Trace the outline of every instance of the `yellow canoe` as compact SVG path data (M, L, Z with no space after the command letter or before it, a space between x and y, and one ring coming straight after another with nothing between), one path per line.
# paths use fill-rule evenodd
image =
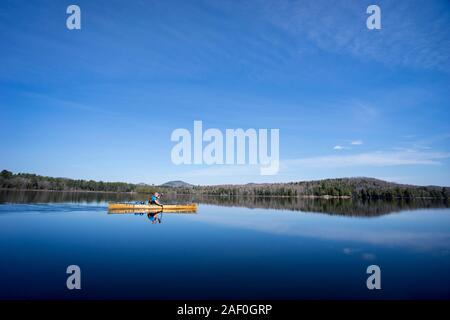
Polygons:
M193 203L187 204L167 204L162 207L155 205L143 204L121 203L109 203L108 207L108 211L116 213L127 213L139 211L147 211L152 212L156 211L171 212L196 212L197 208L197 204ZM117 212L122 211L124 212Z

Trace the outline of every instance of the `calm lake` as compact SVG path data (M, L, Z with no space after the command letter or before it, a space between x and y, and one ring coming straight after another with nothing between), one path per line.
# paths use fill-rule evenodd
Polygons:
M160 223L153 224L146 214L108 214L107 201L144 200L144 195L116 194L0 191L0 299L11 299L226 299L450 299L450 210L447 203L425 201L388 203L384 202L365 203L348 200L329 200L213 198L172 197L164 200L170 203L195 201L200 204L197 213L183 214L163 213ZM66 286L66 267L77 264L81 269L81 290L68 290ZM381 269L381 290L368 290L366 268L371 265L378 265Z

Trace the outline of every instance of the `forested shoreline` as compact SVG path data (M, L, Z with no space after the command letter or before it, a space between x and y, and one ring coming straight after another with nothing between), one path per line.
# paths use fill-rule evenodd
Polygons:
M6 170L0 171L0 188L3 189L30 190L65 191L84 191L107 192L121 192L125 193L129 192L148 193L155 192L156 188L149 185L142 184L134 184L122 182L106 182L100 181L49 177L26 173L19 173L15 174Z
M344 178L284 183L249 184L243 185L191 186L178 187L160 186L145 184L136 184L121 182L107 182L99 181L49 177L26 173L19 173L15 174L4 169L0 174L0 189L64 191L73 191L133 193L152 193L156 191L175 194L210 195L220 196L271 197L315 197L328 198L381 199L387 200L400 199L428 198L448 200L450 196L450 187L404 185L371 178Z

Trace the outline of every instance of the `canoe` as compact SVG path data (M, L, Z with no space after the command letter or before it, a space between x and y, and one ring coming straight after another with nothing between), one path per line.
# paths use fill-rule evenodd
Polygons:
M115 210L110 210L109 209L108 214L139 214L152 213L161 212L161 211L146 209L117 209ZM181 210L165 209L164 208L163 213L184 214L196 214L197 212L196 210L192 209Z
M122 210L130 212L133 211L158 211L169 212L176 212L181 211L192 212L197 210L197 204L193 203L187 204L169 204L165 205L161 208L160 206L154 205L144 204L122 203L109 203L108 208L109 211L117 211Z

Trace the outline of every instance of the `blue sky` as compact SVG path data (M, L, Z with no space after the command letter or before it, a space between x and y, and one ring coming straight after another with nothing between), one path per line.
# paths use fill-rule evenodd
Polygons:
M0 169L85 179L155 183L181 179L196 184L206 184L291 181L350 176L369 176L404 183L450 185L450 32L450 2L444 1L257 1L63 1L3 0L0 5ZM202 120L205 128L279 128L281 169L276 176L261 176L258 169L250 166L173 165L169 154L175 143L169 140L175 128L193 128L193 120ZM66 29L66 7L75 3L81 7L82 30ZM368 30L366 8L374 2L381 7L382 30Z

